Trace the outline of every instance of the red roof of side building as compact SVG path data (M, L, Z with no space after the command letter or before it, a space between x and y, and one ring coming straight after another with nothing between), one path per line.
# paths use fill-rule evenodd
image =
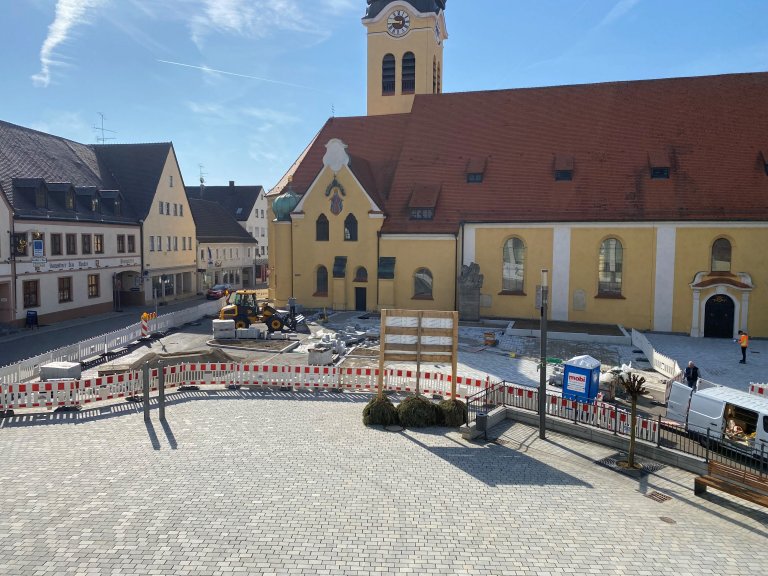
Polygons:
M462 222L536 222L768 220L768 178L763 157L768 129L768 72L717 76L416 96L411 114L329 120L294 173L294 189L303 194L321 168L327 141L338 137L348 145L348 154L366 159L386 212L383 233L454 233ZM414 192L426 186L441 190L433 221L411 220L410 203ZM481 183L467 183L467 171L483 169ZM651 178L651 168L669 168L669 178ZM555 170L572 170L572 180L555 180Z

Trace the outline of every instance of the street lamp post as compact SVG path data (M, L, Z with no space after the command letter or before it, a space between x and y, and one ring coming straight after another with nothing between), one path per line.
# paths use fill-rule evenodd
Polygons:
M546 392L547 378L546 368L547 346L547 315L548 293L548 269L541 269L541 278L540 339L540 376L538 400L539 418L539 433L540 439L545 439Z

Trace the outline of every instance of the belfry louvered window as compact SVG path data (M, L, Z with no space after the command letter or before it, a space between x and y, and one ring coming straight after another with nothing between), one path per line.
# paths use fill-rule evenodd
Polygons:
M402 94L412 94L415 90L415 83L416 63L414 54L411 52L406 52L403 57L402 64Z
M395 57L391 54L386 54L383 59L382 64L382 95L390 95L395 94L396 74L396 68Z

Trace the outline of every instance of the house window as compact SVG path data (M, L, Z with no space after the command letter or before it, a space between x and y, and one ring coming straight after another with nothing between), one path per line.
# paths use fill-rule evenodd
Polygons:
M76 240L76 234L66 234L66 255L77 255Z
M173 175L169 175L169 187L173 187Z
M316 241L329 241L329 222L327 218L323 213L316 219Z
M414 274L414 290L413 299L432 299L433 295L433 279L432 274L428 268L418 268Z
M149 237L150 243L150 252L156 251L155 250L155 238L153 235Z
M201 249L200 254L200 260L203 261L205 260L204 250Z
M165 213L166 215L170 215L170 204L169 202L165 202Z
M357 241L358 238L357 221L353 214L349 214L345 220L344 225L344 241Z
M726 238L718 238L713 244L711 254L711 272L730 272L731 268L731 257L732 253L731 244Z
M380 257L378 265L378 279L394 279L396 259L395 257Z
M434 216L434 208L412 208L410 214L410 219L415 220L432 220Z
M416 63L414 54L411 52L406 52L403 57L402 64L402 94L412 94L415 90L415 81Z
M92 250L91 246L92 238L90 234L82 234L81 239L81 245L82 251L80 252L84 255L91 254Z
M125 235L117 235L117 252L120 253L125 253L126 249L125 242Z
M191 237L187 237L187 243L190 250L192 250L193 246L192 245Z
M135 236L133 235L128 235L127 238L127 249L129 253L133 253L136 251Z
M94 298L99 297L100 293L99 284L99 274L88 274L88 298Z
M602 242L599 255L599 273L598 296L617 297L621 297L622 287L623 249L621 242L618 239L610 238Z
M182 250L186 251L187 247L186 244L186 237L182 237Z
M166 251L171 251L172 243L172 238L171 236L167 236L167 246Z
M573 178L573 170L555 170L555 181L571 181Z
M164 204L161 200L159 203L159 212L161 215L164 214Z
M93 236L94 242L94 254L104 254L104 236L101 234L96 234Z
M173 237L173 249L174 251L178 251L178 237Z
M59 303L70 302L72 301L72 277L60 277L58 280L58 291Z
M327 296L328 292L328 272L326 266L321 266L317 269L316 276L316 289L315 296Z
M181 204L179 204L179 216L183 216L183 205Z
M24 308L31 308L40 306L39 293L39 280L30 280L28 281L23 281L22 291L23 293Z
M391 54L387 54L383 57L382 66L382 95L391 95L395 94L396 74L395 67L395 57Z
M178 206L175 202L173 205L173 215L176 216L178 215Z
M333 278L345 278L346 276L347 256L336 256L334 260L333 271Z
M502 292L506 293L523 294L524 288L524 277L526 248L524 242L519 238L515 237L507 240L504 245L503 252Z
M17 233L12 235L12 240L13 256L26 256L28 252L28 241L26 233Z
M354 282L368 282L368 275L366 267L358 267L355 273Z
M62 234L51 234L51 249L52 255L62 255L63 253L62 238Z
M40 187L36 189L35 202L36 208L47 208L47 198L45 188Z
M653 167L651 170L651 179L669 179L670 175L668 167Z
M467 183L482 183L483 181L483 173L477 172L473 173L467 173L466 175L466 179Z

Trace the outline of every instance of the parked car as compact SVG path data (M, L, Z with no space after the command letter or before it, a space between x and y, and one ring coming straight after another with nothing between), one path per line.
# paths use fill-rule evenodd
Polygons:
M215 299L219 299L226 296L233 291L233 287L229 284L218 284L208 289L206 294L206 298L211 300Z

